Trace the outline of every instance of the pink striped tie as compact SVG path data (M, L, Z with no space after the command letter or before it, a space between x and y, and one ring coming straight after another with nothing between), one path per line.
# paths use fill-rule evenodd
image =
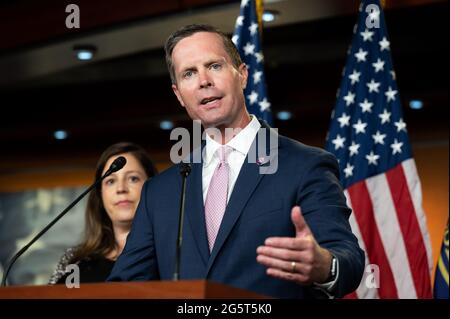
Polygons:
M226 208L228 195L229 173L229 167L227 159L233 148L226 146L222 146L217 150L220 162L217 166L211 179L206 198L205 207L205 216L208 240L210 252L212 251L217 234Z

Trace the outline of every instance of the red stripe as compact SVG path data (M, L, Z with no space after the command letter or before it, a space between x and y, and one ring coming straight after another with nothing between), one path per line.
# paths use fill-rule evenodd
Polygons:
M409 190L404 170L401 163L392 169L386 172L386 175L396 210L400 228L404 239L407 254L418 299L419 298L432 298L431 287L431 281L430 277L428 259L425 245L415 211L412 199Z
M390 267L389 262L384 249L374 216L373 206L365 181L361 181L353 185L347 189L349 194L356 221L357 221L370 263L378 265L380 273L379 275L380 282L378 292L379 298L398 298L397 292L392 271Z
M355 291L353 292L348 294L343 297L343 299L358 299L357 293Z

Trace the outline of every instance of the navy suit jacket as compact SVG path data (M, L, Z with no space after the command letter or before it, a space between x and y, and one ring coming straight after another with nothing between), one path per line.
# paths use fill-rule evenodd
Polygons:
M266 267L256 261L258 246L263 245L266 238L274 236L295 236L295 229L290 217L292 207L297 204L301 207L304 217L319 245L331 251L339 260L339 278L334 295L341 296L356 289L361 279L364 265L364 254L351 231L348 219L351 211L346 205L346 200L337 177L339 173L335 157L321 149L310 147L280 135L262 123L262 128L271 131L266 136L268 141L270 135L278 139L278 147L274 148L267 143L266 154L273 154L265 158L278 163L276 174L260 174L260 168L271 163L250 163L245 160L229 200L212 252L208 249L202 190L202 163L193 163L191 174L187 177L185 210L181 259L180 279L204 279L218 282L278 298L302 298L310 296L309 289L292 282L274 278L266 275ZM182 181L178 165L175 165L146 182L143 187L140 202L124 250L116 262L108 281L119 281L171 280L174 273L180 199ZM251 147L258 149L257 138L261 133L261 129Z

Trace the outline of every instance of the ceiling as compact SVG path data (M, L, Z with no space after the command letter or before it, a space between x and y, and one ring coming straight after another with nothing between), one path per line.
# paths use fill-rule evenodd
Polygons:
M179 26L194 22L213 24L231 34L239 8L239 1L176 0L170 1L137 1L133 9L124 1L80 1L81 30L69 30L59 27L65 20L64 1L40 1L47 13L35 11L40 9L33 1L4 1L0 5L0 29L4 40L0 45L0 102L2 113L0 120L0 141L3 147L2 156L15 163L45 157L74 157L91 152L97 152L109 144L121 140L131 140L143 145L155 152L165 152L170 146L169 132L159 129L160 120L173 120L176 126L189 126L188 116L178 104L170 88L170 81L163 57L162 45L166 37ZM267 84L274 112L287 109L294 114L294 119L275 123L282 133L315 144L323 145L353 28L356 18L358 1L312 0L267 1L265 7L280 12L276 22L265 25L263 39ZM446 74L448 47L448 1L386 1L386 17L399 88L413 141L439 140L448 129L448 82ZM84 63L74 58L73 47L77 44L89 44L97 46L96 59ZM410 99L422 99L426 107L418 112L405 108ZM55 140L52 133L58 129L66 129L70 136L65 140ZM11 168L11 164L0 167L0 171ZM35 26L30 25L30 17L35 17ZM28 20L28 28L22 25Z

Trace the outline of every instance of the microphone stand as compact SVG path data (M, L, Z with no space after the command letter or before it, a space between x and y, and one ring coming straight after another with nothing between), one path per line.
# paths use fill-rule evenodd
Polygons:
M184 212L185 200L186 178L191 173L191 168L190 164L181 163L180 172L182 179L182 186L180 204L179 216L178 225L178 234L177 238L175 268L173 276L173 281L178 281L180 274L180 259L182 240L183 235L182 232L183 228Z
M120 169L124 166L126 162L125 158L121 156L115 160L111 166L106 173L87 189L80 195L65 209L54 219L43 229L27 244L14 255L9 262L2 279L1 285L2 287L6 286L6 280L9 273L13 265L20 256L35 242L44 234L61 218L74 206L88 193L95 187L105 178L114 172Z

